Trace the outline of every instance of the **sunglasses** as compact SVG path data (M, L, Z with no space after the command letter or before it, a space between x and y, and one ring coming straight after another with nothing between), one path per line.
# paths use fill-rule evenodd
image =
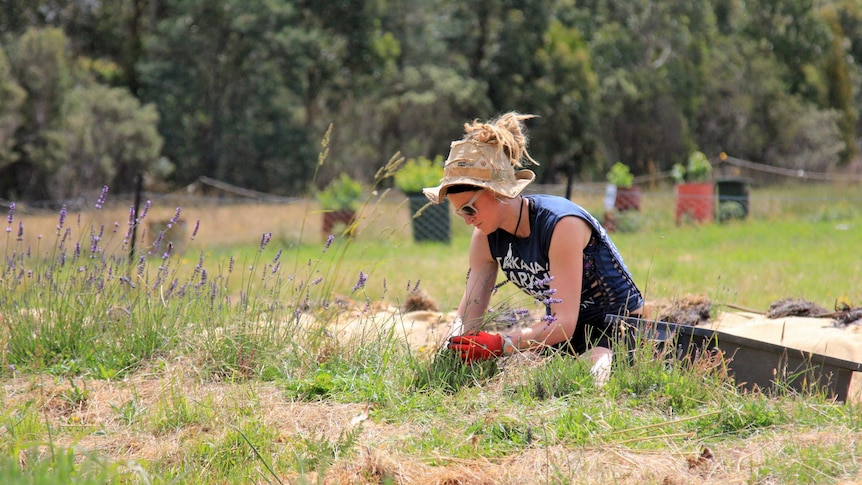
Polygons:
M456 215L463 217L474 217L478 214L478 210L473 206L484 190L478 190L472 198L465 204L458 209L454 211Z

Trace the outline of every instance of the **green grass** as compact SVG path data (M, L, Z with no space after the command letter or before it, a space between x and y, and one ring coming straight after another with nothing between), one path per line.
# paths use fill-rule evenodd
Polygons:
M3 321L0 327L0 483L316 483L325 475L334 482L348 476L361 483L430 483L450 480L477 481L475 473L494 483L574 483L695 481L704 477L685 461L707 447L714 451L717 480L753 483L825 483L858 479L862 413L858 405L833 403L821 393L742 394L712 361L685 365L668 358L648 342L639 343L631 366L618 354L611 380L597 388L583 362L566 357L519 358L464 367L451 353L409 349L391 323L374 321L377 308L401 305L416 287L428 293L445 313L456 307L465 281L469 229L457 227L451 244L420 244L362 233L315 246L268 240L253 247L210 248L205 257L163 255L127 261L100 251L77 253L75 243L90 248L90 228L32 250L17 243L13 231L3 246L6 264L0 283ZM855 256L862 233L862 213L855 189L848 187L794 187L753 192L750 218L721 224L675 226L665 194L647 194L637 230L612 235L647 300L671 299L688 294L706 295L717 305L732 304L761 309L784 297L806 298L828 308L840 297L860 305L862 259ZM494 309L535 308L534 302L505 284L493 298ZM349 312L364 330L350 337L333 333L339 319ZM606 453L595 463L616 461L623 469L590 465L589 453ZM585 196L584 205L594 211L595 198Z

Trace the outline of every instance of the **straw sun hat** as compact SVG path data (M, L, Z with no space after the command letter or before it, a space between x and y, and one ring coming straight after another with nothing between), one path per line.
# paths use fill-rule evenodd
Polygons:
M424 188L423 192L432 203L437 204L444 202L448 188L457 185L469 185L486 188L504 197L513 198L519 195L527 185L535 179L535 173L526 169L515 171L510 159L505 153L501 145L485 143L471 139L451 142L450 152L444 166L444 175L439 186Z

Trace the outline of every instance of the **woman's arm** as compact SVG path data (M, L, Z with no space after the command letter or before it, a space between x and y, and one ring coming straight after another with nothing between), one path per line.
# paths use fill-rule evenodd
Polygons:
M509 333L515 347L521 349L533 348L556 344L570 339L574 332L577 324L580 308L580 299L583 274L583 251L591 238L592 228L586 221L577 217L566 217L557 222L551 240L549 255L551 281L548 286L554 291L550 298L551 317L527 327Z
M469 271L465 291L458 309L456 322L460 319L463 323L463 329L456 328L453 323L452 335L457 335L480 330L484 314L488 307L498 271L498 265L491 255L490 249L486 235L477 229L473 233L469 253Z

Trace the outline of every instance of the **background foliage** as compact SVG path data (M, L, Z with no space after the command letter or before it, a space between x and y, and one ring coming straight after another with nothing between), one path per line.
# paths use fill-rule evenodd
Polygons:
M150 184L163 180L168 188L183 186L202 176L281 196L307 193L314 182L321 188L343 171L366 182L393 153L435 160L461 132L461 123L511 110L539 114L529 125L541 184L577 179L601 180L610 165L622 160L636 175L667 170L697 149L711 157L723 151L741 158L793 169L829 171L854 160L862 129L857 110L862 101L862 5L854 0L709 0L695 3L670 0L487 0L467 3L445 0L118 0L112 3L71 0L4 1L0 10L0 197L19 200L68 199L109 184L114 191L131 190L140 174ZM332 125L329 162L314 178L318 142Z

